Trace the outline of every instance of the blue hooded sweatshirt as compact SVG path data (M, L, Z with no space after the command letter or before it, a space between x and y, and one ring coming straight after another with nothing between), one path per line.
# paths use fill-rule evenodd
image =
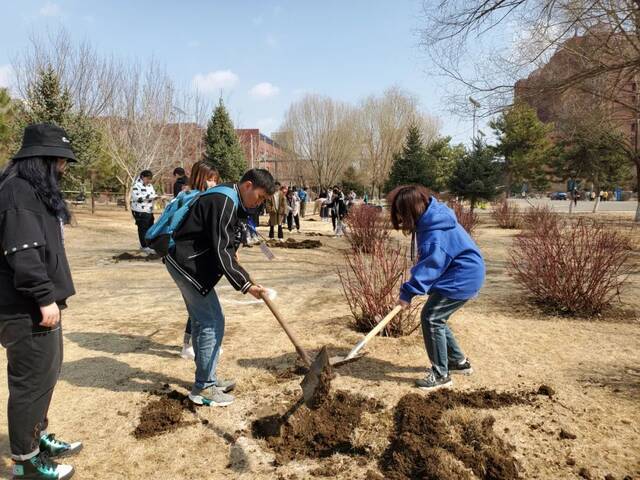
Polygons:
M402 285L400 292L400 299L409 303L415 295L423 295L436 292L447 298L457 300L467 300L477 295L483 283L485 275L484 261L478 247L469 235L458 222L454 212L443 203L432 197L428 208L418 221L416 232L419 261L411 270L411 279Z

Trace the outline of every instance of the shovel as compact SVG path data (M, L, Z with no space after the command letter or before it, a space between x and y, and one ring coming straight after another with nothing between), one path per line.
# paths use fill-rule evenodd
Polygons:
M300 344L296 336L289 328L287 324L280 314L276 307L266 293L262 293L261 297L268 307L293 344L300 358L309 370L301 382L304 403L313 408L317 407L321 402L323 397L328 392L330 379L332 375L326 346L322 348L313 363L305 350Z
M345 357L336 356L329 359L330 366L339 366L357 360L364 355L358 352L375 336L403 309L399 304L367 334Z

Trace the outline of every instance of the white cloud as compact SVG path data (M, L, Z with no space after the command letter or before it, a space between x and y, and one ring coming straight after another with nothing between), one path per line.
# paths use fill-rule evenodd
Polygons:
M239 79L238 75L237 75L230 70L219 70L214 72L210 72L205 74L196 74L193 79L193 84L196 89L204 93L219 93L219 90L227 88L233 88L237 83Z
M0 65L0 88L8 88L12 85L14 77L14 72L12 67L8 64L4 65Z
M40 8L39 13L43 16L52 17L61 16L61 9L59 5L55 3L47 1L44 6Z
M275 35L274 35L270 33L266 35L266 42L269 47L274 48L279 44L278 40Z
M187 45L190 48L196 48L200 47L201 44L200 43L198 40L191 40L193 41L189 41Z
M249 94L254 98L263 99L273 97L279 95L280 89L272 84L268 82L263 82L258 84L257 84L249 90Z

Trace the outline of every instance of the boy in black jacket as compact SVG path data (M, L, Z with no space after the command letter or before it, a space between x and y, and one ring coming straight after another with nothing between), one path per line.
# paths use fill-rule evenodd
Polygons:
M59 312L66 307L66 302L75 292L64 248L63 225L69 221L69 212L57 184L67 163L76 161L65 131L48 123L26 126L22 147L0 176L0 341L7 350L9 391L8 422L12 457L14 461L13 479L67 479L73 474L73 466L55 464L49 459L76 453L83 446L79 442L71 444L60 441L46 431L48 424L47 414L62 362L62 336Z
M256 208L275 191L275 183L270 173L262 169L253 169L246 172L238 184L226 184L235 199L222 193L213 193L201 196L191 208L184 221L174 234L175 248L165 259L167 269L183 295L192 325L192 340L195 353L196 373L195 382L189 396L190 400L197 405L216 406L230 405L235 398L227 393L234 388L235 383L217 378L216 371L220 349L224 333L224 316L214 288L223 275L236 290L260 298L264 289L259 285L253 284L248 274L239 264L236 255L242 222L248 215L247 209Z

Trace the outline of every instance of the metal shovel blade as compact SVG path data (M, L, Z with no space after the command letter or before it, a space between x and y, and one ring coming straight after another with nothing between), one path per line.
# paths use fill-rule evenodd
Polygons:
M360 353L353 356L334 356L329 359L329 362L332 367L336 367L356 361L363 357L367 353Z
M312 408L322 403L325 396L329 393L331 376L332 376L331 367L326 346L324 346L314 360L309 369L309 371L302 380L301 385L303 392L303 396L305 403Z

